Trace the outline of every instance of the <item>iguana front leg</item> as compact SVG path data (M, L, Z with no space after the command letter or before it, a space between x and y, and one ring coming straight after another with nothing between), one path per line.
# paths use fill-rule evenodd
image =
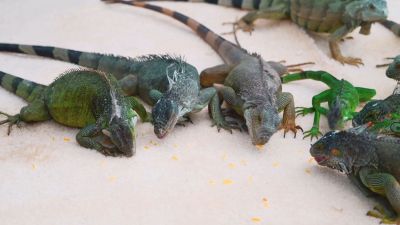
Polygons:
M217 93L216 89L214 87L210 87L200 90L200 92L197 101L192 111L194 113L198 112L205 108L209 103L214 95L218 94Z
M314 118L313 127L308 131L304 132L304 138L310 137L312 141L314 137L318 138L319 135L322 135L320 131L319 132L320 116L321 114L326 115L328 110L322 107L321 108L321 103L328 101L331 94L331 90L327 90L313 97L312 102L313 107L315 112L314 113Z
M126 96L133 96L138 94L137 83L138 83L137 78L137 76L131 75L126 75L128 76L124 76L121 80L118 81L119 85L123 91Z
M359 95L359 98L360 102L366 102L371 100L376 94L376 90L374 89L365 88L361 87L356 87L356 89Z
M7 120L0 121L0 125L7 123L9 123L8 130L8 136L11 132L12 126L16 124L17 126L21 121L26 122L37 122L49 120L51 119L51 117L48 112L43 100L41 99L37 99L28 105L24 107L21 109L19 114L13 116L2 112L0 112L0 114L7 116Z
M303 130L302 129L301 127L296 125L295 120L296 117L295 112L294 99L292 94L287 92L282 92L278 97L278 107L279 111L284 111L283 114L283 118L282 122L280 126L280 129L284 129L284 138L286 134L286 133L290 131L294 132L294 137L296 137L297 131L297 129Z
M141 119L142 122L151 122L152 120L151 113L147 112L142 103L136 98L132 96L128 96L130 97L125 97L125 98L130 104L133 110L135 110L137 114L138 114Z
M351 31L345 26L345 25L340 28L330 35L329 42L330 50L333 58L340 62L340 63L344 64L355 65L353 66L363 65L362 59L358 58L346 57L342 55L339 45L340 40L347 34Z
M364 168L360 170L360 178L364 185L372 191L381 195L386 196L386 197L395 211L399 214L400 212L400 185L396 179L393 175L386 173L377 172L372 169L368 168ZM385 215L385 212L379 208L376 209L383 215L380 215L373 211L369 211L367 215L377 217L382 219L381 223L392 224L396 224L396 218L393 218L393 215Z
M287 5L282 3L283 4L276 5L272 7L250 12L240 19L236 24L238 28L246 32L252 32L254 29L254 25L253 25L256 20L261 18L268 19L280 20L281 19L289 18L288 13L289 9Z

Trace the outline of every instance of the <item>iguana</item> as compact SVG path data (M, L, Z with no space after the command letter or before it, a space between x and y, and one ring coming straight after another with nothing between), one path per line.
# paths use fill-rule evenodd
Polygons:
M299 128L295 123L295 116L293 96L289 93L282 92L280 76L286 73L286 67L276 62L266 62L258 55L252 54L226 40L198 22L180 13L161 7L139 2L121 1L111 1L144 8L152 10L169 16L179 21L188 26L194 31L219 54L225 63L205 70L201 73L200 78L202 86L206 87L215 86L223 99L232 107L234 111L244 117L253 144L258 145L265 144L277 130L280 124L283 129L285 134L289 131L296 133ZM218 128L223 128L229 130L238 126L227 122L222 114L219 95L215 95L210 103L209 108L211 116ZM282 110L284 111L282 124L278 112Z
M311 79L325 83L330 88L317 95L312 98L312 107L308 108L301 107L296 112L297 115L306 115L310 113L314 113L314 120L312 129L305 132L304 138L311 136L311 141L314 137L318 138L321 133L319 130L320 116L323 115L327 116L330 129L343 129L344 122L353 119L357 107L359 106L360 102L365 102L370 100L376 94L376 90L360 87L355 87L349 82L343 79L339 80L327 72L323 71L304 71L303 73L291 74L281 77L284 84L294 81L307 79ZM328 102L328 109L321 106L323 102Z
M393 32L395 35L400 36L400 24L397 23L393 21L389 20L384 20L386 21L381 22L382 25Z
M370 197L374 197L384 205L375 207L376 211L369 211L367 215L381 218L383 223L394 223L397 218L400 214L400 187L399 183L400 175L399 165L400 157L400 139L392 136L371 132L364 126L338 132L332 130L311 146L310 152L319 165L328 167L345 173L356 186L366 195Z
M217 4L250 10L252 11L234 23L238 28L248 32L253 31L254 23L257 19L270 19L281 20L288 19L308 31L320 33L329 33L329 46L333 58L343 64L348 64L357 66L363 64L361 59L343 56L340 50L339 43L347 35L360 26L360 34L369 35L372 23L382 21L386 19L388 13L386 0L292 0L231 0L218 1L204 0L208 3ZM196 3L203 0L192 0Z
M391 114L400 114L400 98L399 87L397 87L392 95L383 100L375 100L371 101L365 105L361 111L353 118L353 126L357 126L365 124L370 122L375 123L379 122L386 118L390 118ZM386 72L386 76L395 80L399 82L400 80L400 56L396 56L393 61L389 66Z
M77 141L82 147L94 149L107 156L124 156L131 157L135 152L135 145L136 133L135 128L137 121L137 113L132 109L135 109L142 113L142 118L146 118L146 112L142 105L133 97L123 97L122 92L115 79L111 75L93 70L71 70L62 74L53 82L48 86L41 85L31 81L23 79L0 71L0 82L2 87L27 101L29 104L21 109L19 114L11 115L1 112L0 113L8 118L0 122L0 124L4 124L9 123L8 134L10 134L12 126L21 122L28 122L26 123L46 121L52 119L61 124L71 127L82 128L76 136Z
M165 137L175 126L178 121L190 120L187 114L197 112L206 107L210 99L216 92L214 88L208 88L200 90L199 74L195 67L187 63L180 57L174 57L166 55L152 55L134 58L78 51L56 47L44 46L9 44L0 43L0 51L28 54L29 55L36 55L68 62L112 74L118 79L121 86L126 96L137 95L147 103L154 106L152 110L152 116L155 134L160 138Z

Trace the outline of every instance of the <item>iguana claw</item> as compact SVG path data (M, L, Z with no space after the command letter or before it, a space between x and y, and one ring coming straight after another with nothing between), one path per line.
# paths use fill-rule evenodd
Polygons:
M294 121L292 122L288 121L290 122L286 122L285 124L281 124L279 128L280 129L284 129L284 138L285 138L287 133L290 131L292 131L294 134L294 138L296 138L297 132L297 130L301 130L304 134L303 128L299 126L294 123Z
M9 123L8 128L7 135L10 135L11 131L13 126L16 125L19 127L20 127L20 121L21 123L20 115L18 114L14 116L12 116L8 114L1 112L0 111L0 115L4 115L8 117L6 120L0 121L0 125L2 125L8 123Z
M380 224L395 224L399 225L400 221L398 218L390 217L392 216L388 215L387 214L383 208L379 206L375 206L373 210L368 211L366 215L371 217L375 217L376 218L381 219Z
M232 133L232 128L226 121L218 122L214 121L212 125L212 127L217 126L217 129L219 133L221 128L222 128L226 130L230 133L232 134L233 132Z
M315 112L315 109L312 107L308 108L304 107L296 107L296 112L295 110L296 116L296 117L302 115L300 116L304 116L311 113Z
M312 141L314 137L318 139L318 137L323 135L319 130L317 127L313 127L308 131L304 132L304 136L303 139L308 138L306 137L310 137L311 138L311 142Z

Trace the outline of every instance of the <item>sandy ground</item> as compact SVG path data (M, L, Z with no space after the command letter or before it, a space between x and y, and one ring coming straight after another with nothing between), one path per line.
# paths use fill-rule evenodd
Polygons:
M132 158L106 158L99 153L82 148L73 140L78 130L64 127L51 121L25 126L21 129L16 129L7 137L5 125L0 128L0 224L99 224L182 225L227 224L292 224L357 225L378 224L378 220L367 217L365 213L374 206L374 202L364 197L342 174L317 166L308 153L310 140L303 140L301 134L295 139L290 135L284 139L282 131L277 133L261 151L252 146L248 134L236 132L232 134L212 128L206 110L193 116L194 125L176 128L173 133L163 140L157 140L149 124L138 124L137 154ZM131 57L148 54L170 53L182 55L200 70L216 65L222 62L215 52L183 25L159 14L142 9L119 5L108 6L97 0L72 0L68 1L34 0L17 1L13 0L2 0L0 10L0 41L33 44L50 45L83 50L118 54ZM400 39L379 25L374 25L371 36L361 36L356 31L351 35L356 39L347 41L341 45L344 54L362 57L366 65L360 68L342 65L330 59L327 42L323 38L311 36L289 22L259 21L252 36L239 32L242 45L250 51L259 53L267 60L286 60L290 64L313 60L318 64L305 69L326 70L359 86L376 88L378 92L377 98L384 98L392 92L395 83L384 76L384 70L375 68L376 64L385 62L383 58L399 54ZM1 70L47 85L60 73L75 66L46 59L0 53ZM231 27L221 25L225 21L231 21L244 15L245 11L204 4L182 3L161 3L170 8L184 13L202 22L218 33L229 31ZM297 106L310 106L311 97L325 89L325 85L312 81L305 81L284 86L284 90L294 93ZM25 102L0 88L0 111L17 114ZM390 18L400 21L400 1L389 0ZM312 115L298 119L298 124L308 130L312 124ZM321 123L323 132L327 132L327 123L324 118Z

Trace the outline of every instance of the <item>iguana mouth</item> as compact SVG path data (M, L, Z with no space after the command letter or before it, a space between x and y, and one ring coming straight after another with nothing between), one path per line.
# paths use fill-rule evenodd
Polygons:
M315 156L314 158L317 162L319 164L323 164L326 160L327 162L328 158L324 156Z

